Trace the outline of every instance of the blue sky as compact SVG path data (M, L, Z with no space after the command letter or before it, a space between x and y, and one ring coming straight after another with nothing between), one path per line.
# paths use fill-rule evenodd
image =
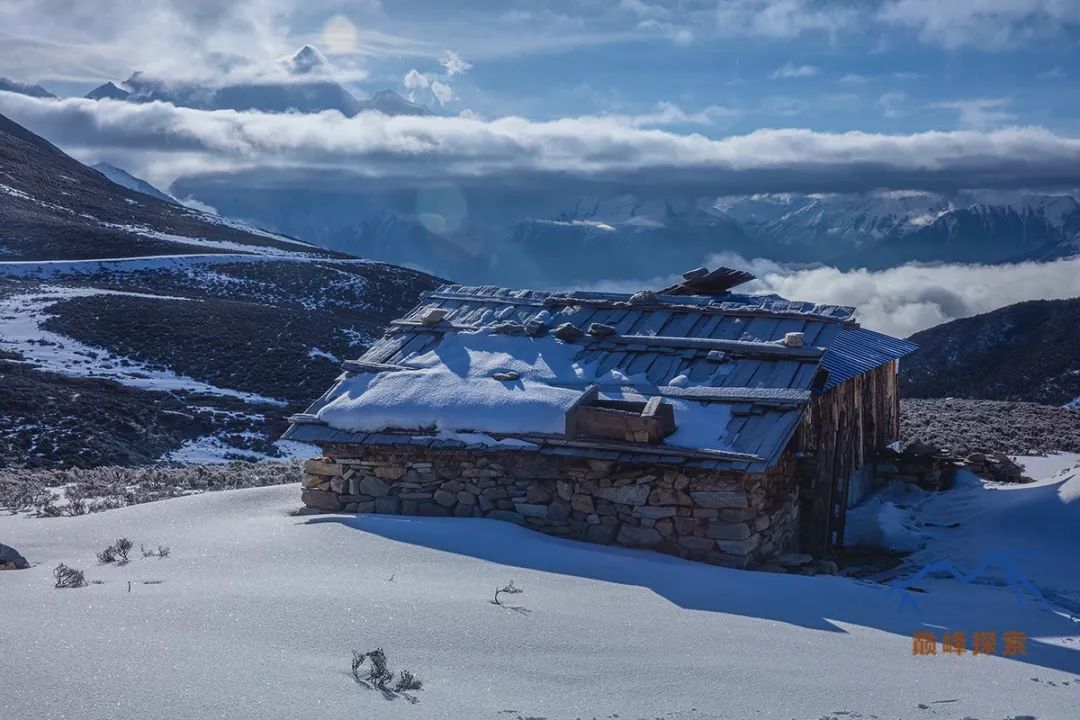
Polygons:
M639 125L718 137L766 128L903 133L963 128L985 130L1014 125L1038 125L1065 135L1079 132L1080 0L885 0L878 2L812 2L808 0L651 0L531 2L391 0L241 0L227 4L212 0L146 0L138 5L111 0L5 0L0 12L0 75L39 82L62 94L80 94L106 79L123 79L133 68L180 75L197 70L212 73L222 53L263 64L309 42L323 49L360 96L387 86L436 107L441 114L472 113L485 118L518 115L538 120L589 115L631 115ZM464 61L451 75L440 61L450 53ZM423 86L403 81L413 70Z

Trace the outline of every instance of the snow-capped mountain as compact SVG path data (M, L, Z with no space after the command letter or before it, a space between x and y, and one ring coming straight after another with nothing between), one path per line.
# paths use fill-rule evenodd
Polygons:
M25 95L32 97L48 99L55 99L57 96L39 85L28 84L20 82L4 77L0 77L0 91L9 92Z
M174 204L180 204L176 199L158 189L146 181L132 175L121 168L105 162L100 162L90 167L106 176L110 181L134 191Z
M91 100L109 99L139 102L164 101L180 106L211 110L254 110L277 113L291 111L306 113L336 110L349 117L368 110L376 110L388 115L430 115L431 111L404 98L390 90L382 91L362 102L335 79L333 68L319 50L307 44L293 55L253 74L250 79L230 81L220 85L168 81L137 71L121 83L106 82L86 95Z

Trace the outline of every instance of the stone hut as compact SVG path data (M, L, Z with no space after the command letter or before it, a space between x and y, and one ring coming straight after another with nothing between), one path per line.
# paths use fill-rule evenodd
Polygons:
M496 518L548 533L587 541L643 547L715 564L746 567L795 550L824 556L841 545L846 508L881 449L899 438L897 360L916 346L860 327L852 320L853 308L789 301L775 295L737 294L731 289L753 276L723 268L687 272L684 282L660 291L635 293L549 292L449 285L429 294L358 360L344 362L342 376L305 413L293 416L286 438L320 445L324 456L307 462L302 498L309 511Z

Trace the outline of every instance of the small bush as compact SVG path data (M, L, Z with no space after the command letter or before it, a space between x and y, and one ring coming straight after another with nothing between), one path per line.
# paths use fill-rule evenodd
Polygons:
M495 604L500 605L499 598L499 594L506 594L510 595L523 593L523 589L515 586L512 579L507 585L496 590L494 600Z
M380 647L366 653L360 653L354 650L352 654L351 674L357 682L369 682L375 687L385 692L402 693L422 689L422 681L407 670L402 671L394 684L394 673L388 669L387 659L384 652ZM363 673L364 663L368 664L367 674Z
M54 570L53 573L55 580L55 588L78 588L86 586L87 582L83 571L72 568L61 562Z
M399 693L411 691L417 691L422 689L422 681L417 678L408 670L402 670L398 680L394 687L394 691Z
M134 544L127 538L120 538L116 542L97 553L97 558L102 564L106 564L116 562L123 564L127 563L129 559L129 553Z
M152 557L165 558L169 556L170 550L169 546L165 546L159 545L156 551L152 549L148 550L140 544L140 550L143 558L148 558Z

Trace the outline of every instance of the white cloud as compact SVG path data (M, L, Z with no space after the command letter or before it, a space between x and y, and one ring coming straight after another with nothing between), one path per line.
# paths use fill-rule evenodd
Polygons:
M815 76L820 73L820 69L815 66L809 65L795 65L791 63L786 63L770 73L769 78L774 79L805 78Z
M446 50L439 60L447 76L452 77L456 75L463 74L472 68L472 64L463 59L457 52L450 50Z
M775 292L789 298L823 303L856 306L858 320L871 329L902 337L941 323L990 311L1008 305L1029 300L1080 297L1080 257L1045 263L1033 262L995 266L949 264L929 266L911 264L880 271L859 270L843 271L830 267L794 269L766 260L745 261L729 255L710 259L712 265L725 264L746 268L760 279L747 287L757 291Z
M823 32L830 34L852 27L856 24L859 14L855 7L846 5L826 5L805 0L721 0L716 7L716 21L718 33L723 36L741 36L779 38L792 38L806 33Z
M849 85L861 85L868 82L868 78L860 74L850 73L841 77L838 82Z
M392 179L511 176L521 180L556 173L595 180L695 186L711 193L863 189L867 187L1026 187L1036 185L1080 185L1080 140L1035 127L892 134L857 132L827 133L801 129L762 130L718 139L631 126L617 118L581 117L539 122L513 116L485 121L459 117L387 117L373 113L347 118L332 110L310 115L198 110L161 103L138 104L76 99L49 101L0 92L0 112L62 146L86 154L110 149L151 156L163 184L182 174L211 169L223 172L281 168L322 177L332 170L353 176Z
M403 78L402 83L407 89L412 90L423 88L427 88L430 84L428 76L420 72L414 68L408 71Z
M741 113L738 109L714 105L708 106L698 111L688 112L679 106L670 102L662 101L657 103L655 111L634 115L617 114L600 116L620 122L632 127L654 127L676 125L712 125L723 119L728 119L737 116Z
M448 85L438 80L432 80L430 88L432 93L440 105L445 105L455 99L455 95L452 88Z
M898 117L904 113L903 107L907 99L906 93L899 91L891 91L883 94L879 97L875 104L881 111L884 116L890 118Z
M1012 121L1015 116L1005 108L1010 104L1008 98L978 98L934 103L932 107L957 111L960 125L967 128L982 129L1004 125Z
M1036 77L1039 79L1063 79L1068 77L1068 75L1060 66L1056 65L1045 71L1038 73Z
M1070 0L890 0L881 7L877 18L885 23L910 28L925 43L952 49L970 46L982 49L1005 47L1057 35L1068 27L1080 24L1080 3Z
M342 15L335 15L325 22L322 31L322 44L330 53L351 53L357 51L359 35L356 27L350 19Z

